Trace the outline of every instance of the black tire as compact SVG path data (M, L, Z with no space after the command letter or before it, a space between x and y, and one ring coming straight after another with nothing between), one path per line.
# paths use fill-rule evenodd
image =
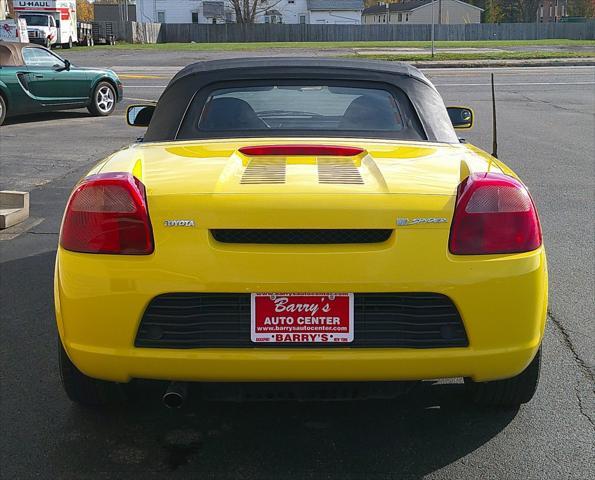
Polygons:
M93 116L107 116L112 114L115 110L117 97L115 89L110 83L103 81L98 84L94 90L88 110ZM106 104L105 96L109 90L111 97L111 104Z
M120 384L96 379L87 376L78 370L69 358L63 347L61 342L59 342L59 363L61 383L69 399L74 402L83 406L96 407L123 403L126 399L126 395L124 389Z
M540 375L541 361L541 346L535 357L525 370L518 375L509 379L486 382L475 382L465 377L465 385L472 400L477 404L482 406L512 408L516 408L522 404L529 402L533 397L537 389Z
M3 125L5 119L7 114L7 107L6 102L2 95L0 95L0 126Z
M73 45L72 38L69 38L69 41L61 46L63 47L61 48L66 49L71 49Z
M47 38L45 42L45 46L47 49L51 49L51 41L48 39Z

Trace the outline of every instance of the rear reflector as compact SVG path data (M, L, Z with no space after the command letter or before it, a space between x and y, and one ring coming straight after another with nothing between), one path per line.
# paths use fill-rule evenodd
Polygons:
M450 236L449 249L452 254L462 255L518 253L537 249L542 244L541 228L535 207L529 193L523 184L514 178L502 174L488 173L477 173L469 176L459 187L457 201Z
M89 176L77 186L69 199L63 221L60 237L60 244L64 249L77 252L111 254L145 255L153 252L152 232L147 207L144 185L129 173L107 173Z
M243 147L238 150L243 154L249 156L336 156L347 157L359 155L364 152L364 149L356 147L344 146L320 145L265 145L261 146L253 146Z

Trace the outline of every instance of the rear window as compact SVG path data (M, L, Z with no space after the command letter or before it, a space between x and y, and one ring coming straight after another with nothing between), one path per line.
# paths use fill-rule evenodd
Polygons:
M301 84L281 82L265 84L238 85L215 88L195 98L177 138L236 136L261 136L288 135L330 136L334 135L384 137L413 140L425 140L426 136L406 95L398 89L328 83L322 84L311 82Z

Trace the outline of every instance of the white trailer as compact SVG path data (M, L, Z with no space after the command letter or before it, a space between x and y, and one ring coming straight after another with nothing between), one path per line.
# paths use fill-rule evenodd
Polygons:
M64 48L71 48L74 43L78 42L76 0L14 0L13 4L15 13L18 17L26 19L29 39L31 42L41 44L49 48L55 45L60 45Z

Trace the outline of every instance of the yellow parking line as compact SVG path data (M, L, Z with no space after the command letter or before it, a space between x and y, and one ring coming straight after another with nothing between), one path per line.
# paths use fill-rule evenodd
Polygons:
M119 77L125 79L158 79L167 78L163 76L149 75L145 75L125 74L119 74Z
M145 102L156 103L157 101L158 100L154 99L136 98L130 97L126 97L123 99L128 100Z

